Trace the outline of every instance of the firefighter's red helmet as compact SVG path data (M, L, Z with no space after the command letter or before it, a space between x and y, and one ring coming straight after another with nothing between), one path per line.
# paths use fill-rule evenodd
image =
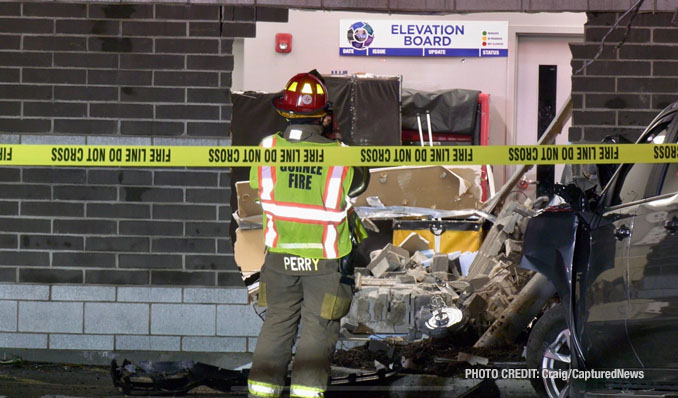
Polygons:
M288 119L297 118L307 118L324 116L327 112L327 108L328 104L326 87L317 77L309 73L300 73L291 78L286 85L282 96L273 99L273 104L280 115Z

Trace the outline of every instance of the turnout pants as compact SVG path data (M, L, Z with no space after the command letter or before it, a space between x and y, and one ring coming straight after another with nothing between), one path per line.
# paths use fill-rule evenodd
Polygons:
M339 260L321 260L319 268L317 259L308 267L308 259L275 253L268 253L261 273L259 299L260 305L267 306L266 317L258 338L248 382L249 397L278 397L282 393L297 334L300 320L302 328L294 358L290 391L290 397L323 397L330 377L330 356L334 352L339 332L339 319L348 312L352 295L351 287L339 271ZM289 258L299 259L293 261L294 267L290 266ZM288 259L283 262L285 255Z

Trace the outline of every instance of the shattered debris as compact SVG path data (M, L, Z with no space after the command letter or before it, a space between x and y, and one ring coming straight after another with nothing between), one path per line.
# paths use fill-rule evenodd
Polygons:
M534 214L527 206L513 201L505 206L477 252L439 252L430 248L436 246L417 232L411 232L399 245L387 244L383 249L374 251L371 256L372 260L366 269L356 269L356 290L351 308L342 323L343 330L355 335L360 327L374 335L402 335L409 341L416 341L430 337L435 339L451 334L469 341L475 341L486 333L492 324L497 322L532 277L533 273L519 268L522 235L527 219ZM433 317L442 317L453 311L461 311L463 320L457 325ZM430 229L446 223L436 221ZM442 331L439 325L448 325Z

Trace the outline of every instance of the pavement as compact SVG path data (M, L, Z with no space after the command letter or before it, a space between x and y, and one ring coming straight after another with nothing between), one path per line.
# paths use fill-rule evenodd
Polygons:
M79 365L71 365L14 361L0 364L0 398L101 398L106 397L119 398L125 396L114 388L108 367ZM423 375L404 374L381 385L344 387L329 394L328 398L338 397L401 398L410 398L426 396L426 398L448 398L462 396L481 381L477 379L466 379L462 377L442 377ZM488 383L467 398L484 397L538 398L531 386L529 380L521 379L506 379ZM243 398L247 396L245 389L227 393L214 390L207 387L199 387L182 396L193 398Z

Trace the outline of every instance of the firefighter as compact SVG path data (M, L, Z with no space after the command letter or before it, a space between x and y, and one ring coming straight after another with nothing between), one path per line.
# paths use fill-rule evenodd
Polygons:
M352 297L353 274L351 254L358 241L367 235L349 204L348 195L357 195L367 187L367 169L342 166L295 166L289 167L264 165L250 168L250 185L258 191L263 213L263 225L267 253L261 273L258 301L260 306L267 306L266 317L258 338L248 382L249 397L276 397L281 396L301 320L301 332L294 357L289 397L323 397L330 378L330 356L334 352L339 333L339 320L348 312ZM262 147L287 149L336 147L343 144L323 136L322 120L328 109L327 90L320 76L313 73L296 74L287 84L282 95L272 100L277 112L289 121L286 130L264 138L261 143Z

